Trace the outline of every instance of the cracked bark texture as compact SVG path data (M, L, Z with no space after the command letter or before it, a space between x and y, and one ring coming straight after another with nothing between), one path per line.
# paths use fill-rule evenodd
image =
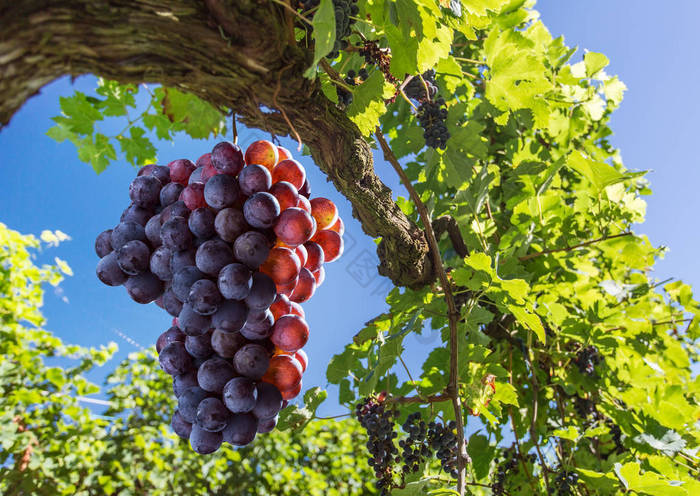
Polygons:
M8 124L13 114L45 85L64 75L93 74L125 83L152 82L190 92L220 108L234 110L245 124L285 136L291 133L279 110L284 110L312 154L316 163L353 206L353 213L369 236L383 237L378 249L380 261L379 272L400 286L419 287L434 281L435 276L424 232L404 215L392 199L391 192L375 174L371 148L353 123L322 94L317 84L303 77L303 72L310 63L310 52L290 43L289 12L271 2L262 0L53 0L0 0L0 127Z

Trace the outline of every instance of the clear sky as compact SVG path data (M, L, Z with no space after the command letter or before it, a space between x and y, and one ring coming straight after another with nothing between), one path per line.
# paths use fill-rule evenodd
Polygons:
M613 119L613 144L621 148L626 167L649 171L654 195L648 198L647 222L635 230L647 234L655 245L668 245L672 250L657 268L658 278L678 276L700 288L700 273L696 259L699 237L696 220L700 207L700 196L695 190L700 182L697 156L695 152L700 66L697 62L696 21L700 12L700 2L687 0L673 2L673 8L648 0L542 0L538 5L543 20L555 37L565 33L567 44L605 53L612 61L607 73L618 74L630 89ZM78 159L74 146L68 143L58 145L44 134L51 125L50 117L59 114L58 96L71 94L76 89L89 93L95 86L95 78L83 76L72 85L66 77L46 87L17 113L9 126L0 133L0 168L3 180L0 202L0 221L24 233L39 233L44 229L61 229L73 239L41 255L49 262L56 255L68 261L76 274L62 283L60 293L48 290L44 310L48 328L68 342L96 346L115 340L121 348L115 360L122 360L131 351L152 345L159 334L169 327L170 317L156 306L133 304L123 288L108 288L98 281L94 272L97 259L92 248L96 234L115 225L128 202L128 185L136 171L124 162L115 163L99 176ZM327 267L326 282L304 306L312 335L306 349L311 360L304 378L304 387L325 386L325 368L331 355L340 351L365 322L384 310L383 298L391 285L377 274L374 240L363 234L358 222L351 217L351 207L306 156L302 158L312 184L312 196L324 196L335 200L347 225L345 256ZM182 136L173 143L157 143L159 163L185 157L194 160L220 140L194 141ZM434 344L427 337L409 338L408 362L417 376L421 359ZM399 187L393 171L377 157L377 172L393 190ZM262 132L239 129L242 146L267 135ZM340 413L332 390L322 413ZM101 132L117 134L117 125L100 125ZM116 361L92 376L99 382ZM296 145L285 139L282 143L292 151Z

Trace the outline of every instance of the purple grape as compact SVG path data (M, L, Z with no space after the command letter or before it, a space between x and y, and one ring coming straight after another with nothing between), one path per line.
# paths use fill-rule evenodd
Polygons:
M162 295L164 290L163 282L150 272L145 272L129 277L124 284L130 297L136 302L142 304L146 304L152 302Z
M248 231L237 238L234 243L234 254L236 259L251 268L257 269L268 257L270 249L268 239L261 233L254 231Z
M184 342L186 336L176 327L173 326L167 330L162 333L157 339L156 344L156 348L158 354L161 350L171 342L176 341Z
M162 244L160 236L161 228L161 217L159 213L150 218L145 227L145 234L152 247L157 247Z
M243 413L241 414L234 414L229 421L228 426L222 432L224 441L236 446L244 446L251 443L255 439L258 421L254 416L248 413Z
M276 198L268 192L258 192L249 197L246 201L243 207L243 211L245 219L251 226L258 228L272 228L280 214L280 206Z
M212 239L204 242L196 251L196 266L205 274L216 277L221 269L225 266L233 262L233 254L231 249L227 243L221 240Z
M264 347L258 344L246 344L236 352L233 361L235 369L239 374L252 379L260 379L265 373L269 365L269 353Z
M173 276L170 268L171 252L167 248L160 246L154 250L151 256L149 265L151 272L163 281L167 281L171 280Z
M231 413L219 398L210 397L205 399L198 405L196 417L196 425L209 432L219 432L225 429L231 416Z
M134 222L138 224L143 227L154 214L154 210L150 208L144 208L134 204L131 205L125 209L120 218L120 222Z
M211 177L204 187L204 197L207 204L216 210L220 210L235 204L239 197L239 189L238 182L235 177L224 174L221 174Z
M185 303L182 307L182 309L178 316L178 326L187 336L198 336L207 332L211 327L211 318L207 316L203 316L195 312L189 304Z
M167 166L161 165L154 165L150 172L150 175L156 177L162 185L167 185L170 181L170 170Z
M219 273L218 278L218 288L225 299L243 300L248 296L252 284L251 271L245 265L238 263L232 263L222 268Z
M132 240L121 246L116 252L118 263L123 272L129 275L136 275L149 269L150 252L149 248L144 242L136 240Z
M268 338L272 333L272 327L274 324L274 317L272 313L268 308L260 312L249 312L246 322L240 332L246 338L252 340L260 340Z
M251 310L256 310L261 311L269 307L273 302L277 293L276 286L273 280L267 275L260 272L255 272L252 277L252 285L249 295L245 298L245 302Z
M186 249L191 246L193 238L188 226L187 219L183 217L177 216L171 218L162 225L161 230L161 236L162 244L173 252Z
M242 150L237 145L227 142L221 142L214 146L211 153L211 161L214 168L216 170L221 174L225 174L235 176L239 173L245 164Z
M198 280L205 278L205 276L196 266L188 266L179 270L173 274L172 283L172 290L181 302L186 302L192 285Z
M242 335L240 332L226 332L220 329L214 329L211 338L211 345L214 351L222 358L233 358L238 350L248 342Z
M179 217L188 218L191 212L187 206L185 205L184 201L179 200L164 208L160 213L161 217L162 224L175 217Z
M96 273L101 282L110 286L118 286L123 284L128 280L128 275L124 273L118 265L116 253L112 251L102 258L100 260L97 265Z
M184 186L178 183L170 182L163 187L160 192L160 203L164 208L178 201L179 197L183 190Z
M183 303L176 297L171 288L168 288L163 294L162 299L163 303L163 307L170 315L174 317L178 317L182 309Z
M97 237L95 241L95 251L98 257L102 258L108 254L113 250L111 243L111 238L112 230L108 229L100 233Z
M192 306L193 310L201 315L213 315L217 310L219 305L223 299L216 285L213 281L206 279L200 279L193 284L190 290L188 298L188 303Z
M203 182L201 179L202 174L203 170L203 166L202 166L195 168L195 169L191 174L188 180L188 185L193 183L196 182Z
M209 331L199 336L186 336L184 341L185 347L189 354L196 358L208 358L212 355L214 350L211 345L211 338L212 332Z
M232 243L241 235L250 229L250 227L246 221L244 215L240 210L233 208L227 208L218 212L215 218L215 230L221 239L227 242Z
M251 164L244 167L241 171L238 177L238 182L240 187L240 191L246 196L250 196L258 192L267 192L270 188L272 184L272 178L268 169L261 165L255 164Z
M201 401L210 396L209 393L198 386L193 386L184 390L178 398L178 410L185 421L192 423L195 423L197 408Z
M195 259L196 251L194 248L188 248L188 249L176 251L172 253L170 260L170 271L174 274L180 270L186 267L190 267L195 266L196 258Z
M133 203L136 205L147 209L154 208L160 204L160 191L162 186L160 181L155 176L137 176L131 183L129 187L129 195Z
M186 421L180 414L178 410L176 410L172 418L171 422L171 426L173 430L180 438L185 439L189 439L190 434L192 429L192 424Z
M226 407L233 413L246 413L252 411L256 404L257 398L257 391L255 382L248 378L242 377L235 377L228 382L224 387L223 392L223 400Z
M188 225L191 232L198 238L205 239L205 240L210 238L216 234L215 227L214 227L216 215L214 211L209 208L203 207L204 208L199 208L193 211L188 220Z
M168 374L172 376L183 374L192 368L192 360L185 347L184 343L180 341L172 341L162 349L159 355L159 362L162 369Z
M201 455L210 454L218 450L222 442L223 437L221 432L211 432L204 430L194 423L189 439L192 450Z
M144 228L142 225L129 221L122 222L113 229L111 235L111 245L114 250L118 250L122 246L128 242L133 240L137 240L145 242L147 241Z
M224 386L230 380L236 375L234 368L229 361L218 357L214 357L207 360L199 367L197 375L198 382L201 388L212 393L221 394Z
M196 386L198 387L197 376L197 371L193 369L188 371L184 373L173 377L173 392L178 399L184 392L186 390L191 387Z
M259 420L258 423L257 432L262 434L271 432L276 426L278 421L278 417L277 415L273 417Z
M219 306L218 310L211 317L211 326L226 332L232 332L239 331L245 324L248 314L248 308L243 302L236 300L224 300Z
M277 415L282 408L282 404L283 400L280 391L273 385L266 382L259 382L257 385L257 401L252 413L259 419L268 419Z

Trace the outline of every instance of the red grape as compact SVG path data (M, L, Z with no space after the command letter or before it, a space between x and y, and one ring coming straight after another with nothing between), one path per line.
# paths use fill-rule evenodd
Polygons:
M339 216L337 220L331 227L328 228L328 229L336 232L342 236L344 234L345 228L344 224L341 218Z
M189 177L196 167L189 159L179 159L173 161L168 164L168 168L170 169L170 175L171 181L181 184L185 187L188 183Z
M305 196L300 195L299 194L297 208L301 208L311 214L312 210L312 208L310 202Z
M262 380L275 386L281 391L291 389L297 385L301 380L302 372L301 364L295 358L288 355L277 355L270 358L269 366Z
M204 191L205 187L203 183L199 182L195 182L186 186L179 197L185 204L189 210L194 210L208 206L205 200Z
M302 383L301 378L299 382L296 386L295 386L287 390L281 391L281 393L283 400L290 400L296 397L300 392L302 387Z
M299 244L294 250L298 257L299 257L302 267L306 264L308 258L308 254L306 248L303 244Z
M314 225L311 216L301 208L294 207L284 210L280 215L274 229L278 238L288 245L295 246L302 244L309 240L314 235Z
M333 225L337 221L338 215L338 210L334 203L330 200L320 197L318 197L311 200L310 201L312 211L311 212L312 216L316 219L318 231L326 229Z
M279 155L277 148L274 144L266 140L258 140L249 145L245 153L245 164L257 164L265 166L271 173L278 161Z
M298 275L301 265L300 261L295 252L288 248L280 247L271 248L268 258L260 267L260 271L271 277L276 284L284 285L289 283L295 279Z
M302 348L307 343L309 336L309 328L304 319L296 315L290 314L281 317L275 322L270 339L278 348L285 352L293 353Z
M299 195L296 188L290 183L283 180L272 185L269 190L269 193L273 195L279 202L281 211L283 211L291 207L296 207L299 199Z
M291 301L290 300L290 304L292 307L292 311L291 313L305 319L305 313L302 307L299 303Z
M316 280L316 286L317 288L322 284L325 279L325 269L322 265L317 271L313 272L312 272Z
M312 297L316 288L316 280L312 273L306 267L302 267L299 274L299 278L294 290L289 300L299 303L303 303Z
M314 272L321 268L325 260L323 251L320 245L312 241L310 241L304 244L307 251L307 260L304 266L311 271Z
M306 353L305 353L303 349L299 349L295 354L295 358L299 361L302 366L302 372L305 372L308 365L308 357Z
M278 154L278 163L285 160L293 158L291 152L284 147L280 146L277 146Z
M291 159L290 159L279 162L272 171L272 182L275 183L282 181L286 181L292 184L297 190L303 186L306 179L306 173L304 167L298 161Z
M277 293L289 297L292 293L295 287L298 280L298 275L290 282L286 284L276 284Z
M291 306L289 298L283 294L277 294L275 300L269 309L271 311L275 321L276 321L283 315L291 313Z
M316 233L312 240L320 245L324 253L324 257L325 263L333 262L341 256L343 252L343 241L341 236L337 232L328 230L323 230Z
M212 149L211 156L211 161L214 168L218 173L235 176L240 172L244 165L243 153L238 146L229 142L220 142Z

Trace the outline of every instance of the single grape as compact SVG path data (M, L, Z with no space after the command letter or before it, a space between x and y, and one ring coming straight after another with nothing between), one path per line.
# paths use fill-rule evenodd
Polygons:
M285 352L294 353L303 347L307 343L309 336L309 328L304 319L296 315L290 314L281 317L275 322L270 339L277 347Z
M251 271L245 265L238 263L234 263L224 266L220 271L218 277L218 287L223 297L227 299L242 300L248 296L252 284Z
M294 355L294 357L298 360L302 367L302 373L305 372L308 365L308 357L306 353L305 353L303 349L299 349Z
M203 455L212 453L218 450L222 442L223 437L221 432L211 432L204 430L194 423L190 436L190 444L193 450L197 453Z
M205 185L200 182L194 182L186 186L182 192L180 198L185 204L190 211L207 206L204 196L204 191Z
M290 297L294 290L296 286L298 279L297 275L290 283L284 284L276 284L277 293Z
M193 211L188 220L188 226L190 230L197 238L208 239L216 234L215 227L215 221L216 215L214 211L209 208L200 208Z
M126 221L119 224L112 230L111 237L111 245L114 250L117 250L130 241L136 240L146 242L147 240L143 226L134 222Z
M256 380L261 378L265 373L268 368L270 360L268 351L263 346L256 344L246 344L236 352L233 361L236 371L241 375Z
M298 303L302 303L309 300L313 295L316 289L317 284L314 276L311 271L304 267L302 267L300 271L299 278L294 290L289 298L290 300Z
M198 336L207 332L211 327L211 318L207 316L203 316L195 312L189 303L184 303L182 309L178 317L178 326L187 336Z
M266 419L262 419L258 421L257 432L262 434L271 432L276 426L278 421L278 417L277 415L273 417Z
M307 261L303 266L312 272L319 270L323 264L325 260L323 251L320 245L314 242L310 241L304 245L307 251Z
M274 230L277 236L281 241L290 246L297 246L309 241L315 232L315 227L312 216L301 208L293 207L285 210L281 213L277 222L275 225Z
M303 186L306 181L306 173L304 168L301 163L293 159L287 159L289 160L279 161L272 171L272 182L277 183L281 181L285 181L290 183L298 190L303 187Z
M161 230L161 236L162 244L173 252L189 248L192 244L192 235L189 229L187 218L177 216L171 218L162 225Z
M156 348L158 354L165 346L171 342L176 341L184 342L186 336L176 327L172 326L161 334L157 339L156 344Z
M327 229L337 232L341 237L344 233L345 229L344 224L341 218L339 216L337 220L331 227Z
M189 159L178 159L169 163L168 167L170 171L170 177L171 181L178 183L184 186L188 185L187 184L190 176L196 167Z
M237 145L227 142L220 142L212 148L211 157L211 161L214 168L221 174L225 174L235 176L240 172L244 165L244 159L242 151Z
M197 376L197 371L194 369L186 372L182 374L177 375L173 377L173 392L178 399L184 392L186 390L191 387L196 386L198 387Z
M263 310L265 311L250 312L247 320L240 332L246 338L252 340L260 340L268 338L272 332L272 327L274 323L274 318L270 309Z
M134 222L138 224L143 227L154 214L154 210L150 208L144 208L134 204L132 204L125 209L120 218L120 222Z
M137 275L130 276L124 284L130 297L136 302L142 304L146 304L152 302L162 295L164 290L163 282L150 272L144 272Z
M245 219L251 226L259 228L268 228L274 225L280 213L280 207L275 197L266 192L257 192L249 197L244 204L243 211Z
M204 359L209 358L213 353L213 349L211 345L211 340L212 332L211 330L199 336L185 336L184 344L186 349L191 356Z
M211 165L211 153L204 153L199 157L195 163L196 168L197 167L206 167L207 165Z
M261 272L268 275L275 283L282 285L287 284L294 280L298 275L301 267L301 263L298 257L294 251L285 247L276 247L269 251L268 257L260 267Z
M185 439L189 439L190 434L192 429L192 424L186 421L180 414L178 410L176 410L172 418L171 422L171 426L173 430L180 438Z
M102 258L100 260L97 265L96 273L101 282L110 286L118 286L125 283L129 276L123 272L119 266L117 259L116 253L112 251Z
M246 221L244 215L240 210L233 208L227 208L218 212L216 215L214 224L216 233L222 239L227 242L232 243L240 236L250 229L250 227Z
M149 265L150 271L163 281L168 281L172 279L172 274L170 262L171 258L171 251L161 245L153 251L150 258Z
M308 253L306 248L305 245L301 244L294 249L295 252L299 258L302 268L306 263L308 259Z
M121 246L116 252L118 263L123 272L129 275L136 275L149 269L150 251L148 247L144 242L136 240L132 240Z
M305 313L301 305L295 302L291 301L290 300L290 304L292 308L291 314L297 315L304 319L305 319Z
M155 176L137 176L131 183L129 187L129 196L134 204L144 208L151 209L159 205L160 201L160 192L162 185L160 181Z
M172 252L169 264L171 273L174 274L186 267L191 267L195 266L196 262L196 250L193 248L188 248L186 249Z
M289 298L283 294L277 294L273 303L269 309L271 312L275 321L279 319L282 315L291 314L291 306Z
M205 183L202 179L202 175L204 167L202 166L197 166L190 176L188 180L188 185L189 185L196 182Z
M286 148L281 146L277 146L278 154L278 163L284 160L293 158L291 152L287 149Z
M258 268L268 257L270 250L267 238L261 233L254 231L248 231L237 238L234 243L234 254L236 259L251 268Z
M312 215L315 219L317 223L317 228L319 231L330 227L337 221L338 215L338 211L336 205L330 200L322 197L318 197L310 200L312 211Z
M281 391L288 390L294 388L301 379L302 373L302 368L300 363L292 356L282 354L273 356L270 360L268 368L262 379L265 382L271 383Z
M230 361L217 357L207 359L199 368L197 378L201 388L212 393L221 394L226 383L232 379L236 374L233 366Z
M302 385L302 381L300 378L300 380L297 384L297 385L289 389L282 391L281 392L282 398L287 401L292 399L296 397L301 391Z
M262 311L268 308L274 301L276 294L276 287L274 281L267 275L260 272L255 272L252 277L252 286L249 294L245 299L247 306L252 310Z
M311 193L311 189L310 184L307 178L303 185L299 190L299 194L303 196L308 199L309 198Z
M184 187L183 185L175 182L172 182L165 185L160 191L159 197L161 206L166 207L178 201Z
M240 191L246 196L250 196L258 192L267 192L270 188L272 184L272 178L269 170L264 166L256 164L250 164L243 168L238 177L238 183L240 187Z
M235 177L225 174L221 174L213 177L208 181L204 188L204 198L207 204L211 207L218 210L234 205L238 199L239 195L239 189L238 182Z
M220 329L214 329L211 338L211 345L216 354L223 358L233 358L238 350L248 342L239 331L231 332L227 332Z
M209 432L219 432L225 429L231 416L231 413L219 398L210 397L202 400L198 406L196 416L196 425Z
M183 304L175 295L169 287L163 294L162 298L163 300L163 306L167 313L176 318L180 313L182 309Z
M324 253L324 259L325 263L329 263L335 261L342 255L344 248L343 239L336 231L324 230L317 233L312 239L315 243L319 244Z
M113 250L111 243L111 239L112 229L108 229L100 233L97 237L95 241L95 251L98 257L102 258L108 254Z
M184 202L180 200L175 202L163 208L164 209L160 212L161 218L161 224L164 224L173 218L178 217L188 218L191 212Z
M224 441L235 446L244 446L252 442L256 436L257 428L257 419L249 413L233 414L228 425L222 432Z
M311 214L312 211L310 202L304 195L303 197L300 193L299 200L297 206L297 207L302 209L306 211L307 213Z
M213 281L206 279L200 279L193 284L190 290L188 298L188 303L192 306L193 310L201 315L213 315L217 310L219 305L223 299L216 285Z
M162 244L160 237L161 223L161 218L159 213L150 218L145 227L145 233L148 240L151 246L155 248Z
M172 290L181 302L186 302L192 286L197 280L203 279L206 277L196 266L188 266L179 270L173 274L172 283Z
M325 279L325 269L322 265L317 271L312 272L316 281L316 287L318 288L322 284Z
M244 325L248 316L248 308L243 302L236 300L224 300L219 306L218 310L212 316L211 323L214 328L227 332L232 332L239 331Z
M195 423L197 408L201 401L210 396L209 393L198 386L193 386L184 390L178 398L178 410L185 421L192 423Z
M229 245L223 241L214 239L206 241L197 249L196 256L196 266L205 274L216 277L224 266L233 263L233 254Z
M296 207L299 200L299 195L296 188L290 183L283 180L272 185L269 189L269 193L275 197L279 203L281 212L284 212L287 208Z
M162 369L168 374L173 376L185 373L192 368L192 360L185 347L184 343L180 341L172 341L162 349L159 355L159 362Z
M145 175L150 175L158 179L161 185L165 185L169 184L171 180L170 177L170 170L167 166L161 165L153 165L148 174L142 174Z
M264 166L271 172L279 160L279 153L276 146L268 140L259 140L250 144L246 150L245 155L245 164L258 164Z
M248 378L242 377L235 377L228 382L224 387L223 392L223 400L226 407L233 413L246 413L251 411L255 406L257 399L257 389L254 381Z
M252 413L259 419L267 419L276 416L282 408L282 402L283 400L280 391L273 385L266 382L259 382L257 385L257 401Z

